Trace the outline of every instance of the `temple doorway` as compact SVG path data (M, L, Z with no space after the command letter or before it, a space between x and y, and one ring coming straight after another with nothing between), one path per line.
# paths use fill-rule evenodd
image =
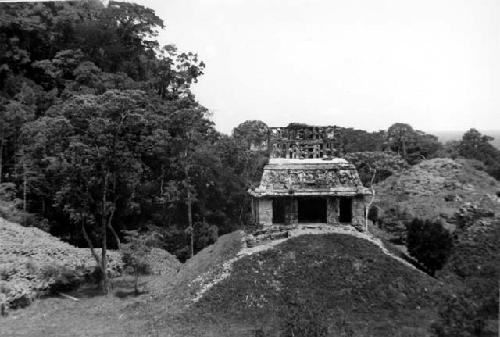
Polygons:
M327 223L327 202L326 198L318 197L298 197L298 223Z
M342 223L351 223L352 221L352 199L350 198L340 198L339 205L339 222Z

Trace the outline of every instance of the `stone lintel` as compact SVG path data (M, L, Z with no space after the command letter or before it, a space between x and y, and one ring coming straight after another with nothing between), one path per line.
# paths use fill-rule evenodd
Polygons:
M322 190L301 190L297 191L283 190L276 190L254 191L250 190L249 193L252 196L256 198L269 197L283 197L306 196L321 196L344 197L362 197L366 195L371 195L370 191L366 189L361 190Z

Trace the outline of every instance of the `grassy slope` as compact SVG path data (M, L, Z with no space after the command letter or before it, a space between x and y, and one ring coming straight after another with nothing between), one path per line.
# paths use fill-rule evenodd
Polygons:
M491 336L498 336L499 292L500 266L500 218L487 219L483 218L475 222L469 227L462 230L459 234L456 246L446 265L437 275L448 284L453 284L458 296L467 296L479 307L478 316L486 321L487 329Z
M78 302L65 298L57 296L39 299L26 308L11 311L7 317L0 317L0 336L11 337L16 336L21 337L48 337L56 336L60 337L121 336L142 336L147 322L134 319L127 314L127 308L147 299L147 296L119 298L113 295L103 296L93 287L67 293L77 298ZM121 285L116 285L116 278L114 291L120 290L130 292L133 288L131 278L124 279L120 277Z
M291 239L269 250L243 258L235 263L230 276L207 291L200 301L176 316L165 315L154 322L154 329L175 335L204 336L213 335L225 331L223 335L236 335L251 334L254 329L262 328L273 336L295 306L323 313L330 329L335 329L341 316L346 319L358 336L386 336L391 330L395 335L402 331L425 337L427 328L434 316L435 294L440 291L441 285L435 280L406 266L382 253L379 248L367 241L346 235L328 234L324 235L307 235ZM149 306L147 311L154 312L162 306Z

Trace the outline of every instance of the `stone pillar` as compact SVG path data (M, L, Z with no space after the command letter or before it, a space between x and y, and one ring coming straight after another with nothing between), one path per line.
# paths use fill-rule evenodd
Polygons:
M337 224L338 224L339 208L339 199L335 197L327 197L327 223L332 225Z
M365 226L365 204L364 197L362 196L358 196L354 198L353 197L352 206L352 225L357 229L361 231L363 231Z
M252 206L254 214L254 224L258 226L260 223L259 205L259 199L257 198L253 198L253 204Z
M259 220L259 224L264 224L262 225L268 226L272 225L273 219L273 208L272 199L270 198L262 198L260 199L259 200L258 206Z

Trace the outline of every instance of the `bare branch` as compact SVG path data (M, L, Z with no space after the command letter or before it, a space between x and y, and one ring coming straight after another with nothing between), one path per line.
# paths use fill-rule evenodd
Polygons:
M113 207L111 208L111 212L109 217L108 219L107 226L113 235L115 239L117 244L118 250L121 250L121 242L118 235L114 229L112 225L112 221L115 213L116 207L116 198Z
M367 206L365 210L365 231L368 232L368 219L369 211L375 199L375 195L374 182L376 175L377 172L376 169L372 169L370 165L368 164L367 164L371 172L372 171L373 172L372 177L370 182L371 196L372 194L371 199Z

